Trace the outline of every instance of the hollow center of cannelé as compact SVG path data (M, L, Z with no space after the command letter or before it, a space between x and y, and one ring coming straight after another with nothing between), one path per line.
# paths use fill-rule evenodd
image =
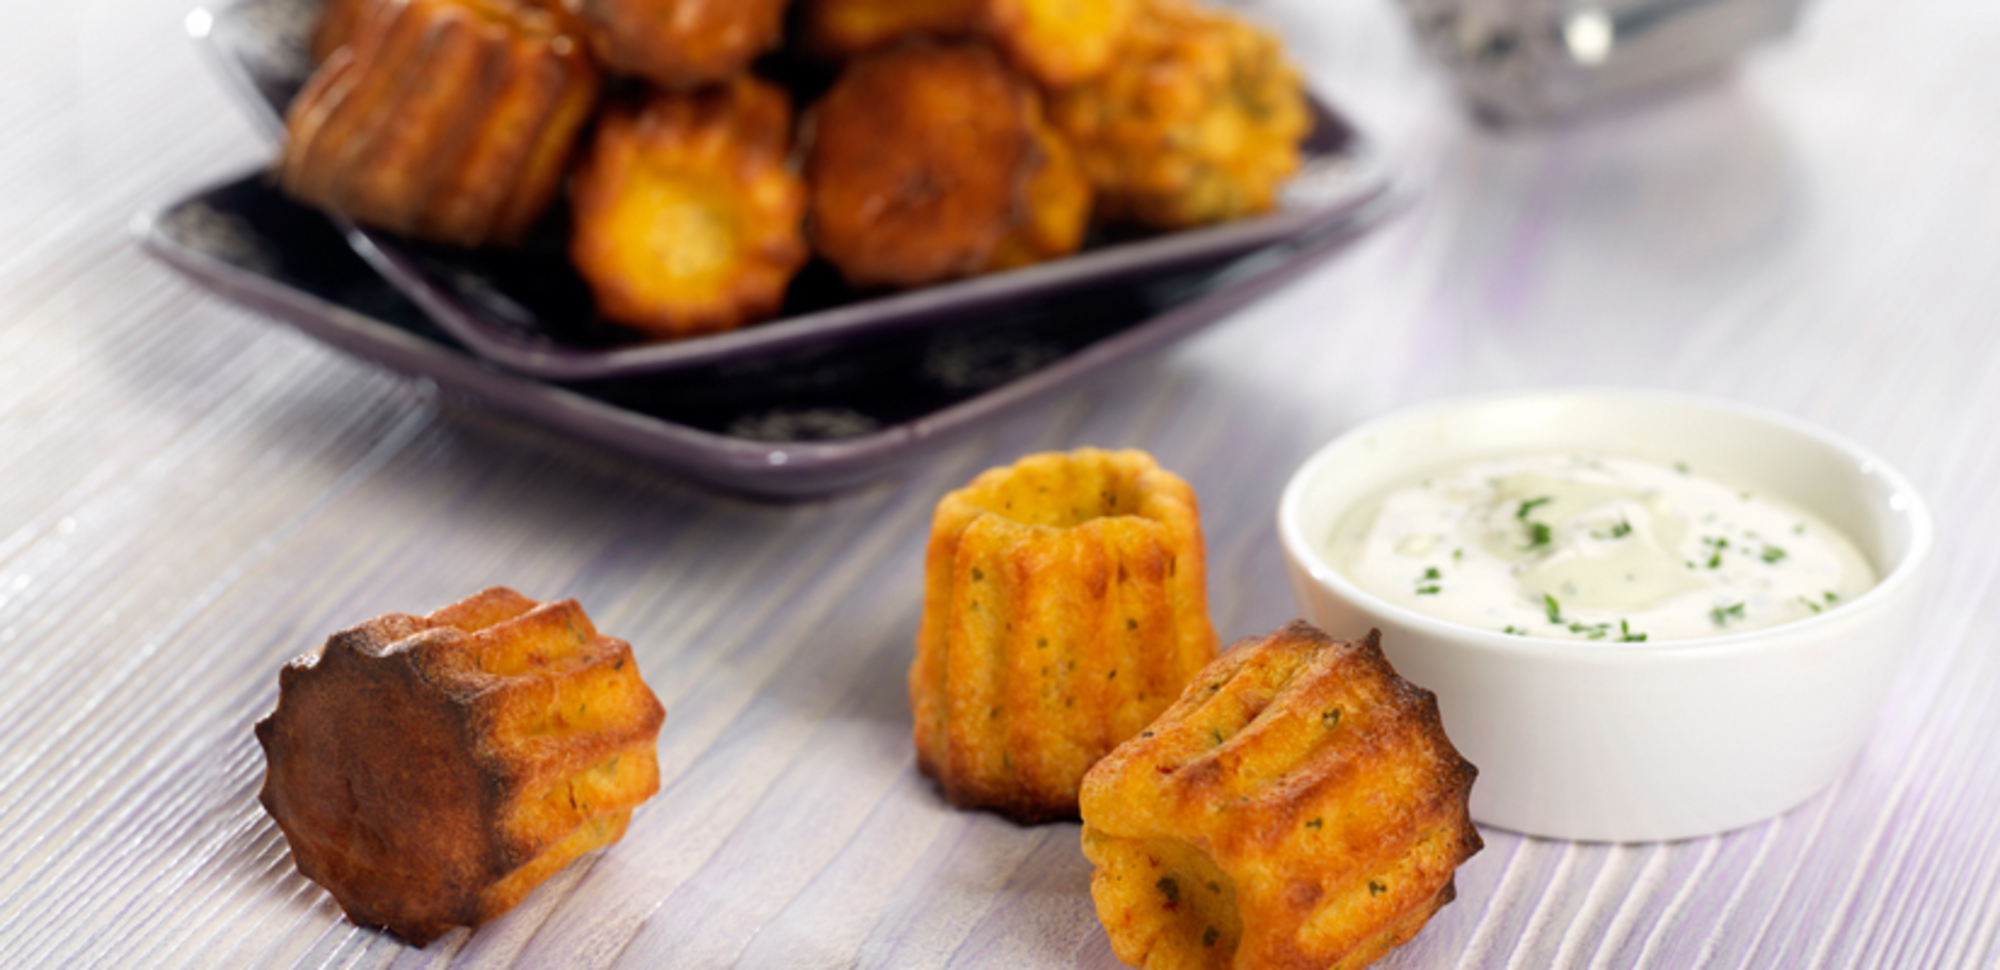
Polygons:
M1097 519L1129 515L1153 518L1146 508L1146 496L1140 480L1143 469L1116 461L1112 455L1073 456L1063 462L1022 462L1007 476L976 489L968 498L980 508L1024 525L1068 530Z

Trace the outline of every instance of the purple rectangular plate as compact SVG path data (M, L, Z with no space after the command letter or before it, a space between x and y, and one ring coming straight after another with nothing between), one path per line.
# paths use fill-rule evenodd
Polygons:
M136 221L134 230L150 253L216 293L276 318L336 348L472 398L491 409L569 437L582 438L683 475L739 491L779 497L824 493L869 480L1012 411L1143 356L1226 316L1302 275L1361 236L1396 204L1392 194L1327 227L1239 257L1168 274L978 305L942 329L887 328L817 345L759 352L684 368L667 381L648 375L558 384L504 371L480 359L355 255L329 220L284 198L258 173L183 198Z
M956 326L965 315L990 313L1060 293L1182 271L1349 224L1375 208L1392 189L1387 169L1354 128L1315 98L1316 127L1305 146L1304 168L1287 185L1279 212L1216 226L1124 240L1098 236L1079 255L1017 270L885 296L862 295L844 288L833 269L815 261L796 281L780 319L734 332L667 343L640 343L634 334L595 315L587 288L569 265L559 215L518 251L475 251L415 242L335 220L350 245L467 351L510 370L547 380L572 381L668 373L901 331ZM237 0L213 11L196 10L187 21L246 108L273 137L282 137L282 112L310 68L304 45L317 15L318 0Z

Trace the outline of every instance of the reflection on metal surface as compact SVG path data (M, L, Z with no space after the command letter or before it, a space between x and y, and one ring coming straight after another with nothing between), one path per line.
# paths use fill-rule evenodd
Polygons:
M1481 117L1500 123L1531 123L1569 118L1719 71L1748 50L1791 33L1804 0L1401 0L1421 44L1433 58L1451 72L1464 98Z
M1578 12L1570 18L1563 28L1564 40L1577 63L1594 66L1602 64L1610 54L1616 41L1616 26L1614 21L1601 10L1591 9Z

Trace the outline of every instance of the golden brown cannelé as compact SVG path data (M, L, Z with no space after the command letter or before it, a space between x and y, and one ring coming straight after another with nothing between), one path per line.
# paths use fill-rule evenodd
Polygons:
M287 110L287 138L277 166L277 178L289 195L362 224L416 238L470 247L517 242L545 211L559 187L575 139L594 107L601 82L597 70L556 16L524 0L379 0L357 15L350 38L329 54Z
M976 43L919 43L853 60L814 109L804 169L809 189L809 237L816 251L858 287L914 287L1065 255L1080 247L1090 211L1090 188L1074 158L1043 121L1039 94L986 46Z
M1146 726L1214 654L1215 638L1207 613L1204 555L1195 496L1187 484L1141 452L1086 450L1026 457L1013 466L991 470L942 499L935 512L927 556L923 613L909 682L918 764L956 807L989 809L1026 824L1075 816L1082 774L1099 758Z
M788 164L792 124L789 98L778 88L747 76L688 95L654 91L637 104L621 103L606 108L573 177L571 260L591 287L599 313L659 339L728 331L777 314L790 282L809 257L803 227L805 188Z
M665 711L640 678L628 643L599 634L575 601L539 603L497 587L423 617L390 613L333 635L322 652L284 667L277 708L255 727L268 764L260 801L282 830L300 872L327 889L355 924L382 927L419 946L458 925L475 926L506 912L542 881L580 855L621 838L633 808L653 795L660 784L654 745Z
M1359 968L1413 937L1454 894L1454 869L1483 846L1466 808L1476 770L1458 754L1442 730L1434 695L1399 678L1380 651L1378 635L1341 642L1300 621L1266 637L1236 644L1195 677L1170 711L1093 767L1082 787L1083 848L1095 866L1091 892L1116 954L1129 965L1148 968Z
M774 48L780 43L787 0L560 0L575 17L600 63L611 72L636 76L668 89L686 90L732 78L746 70L758 55Z
M1156 228L1176 229L1243 217L1274 209L1280 189L1301 163L1300 145L1312 126L1301 78L1285 58L1279 40L1225 11L1181 0L1140 0L1139 12L1120 51L1105 72L1053 93L1049 110L1056 127L1071 140L1098 193L1102 215Z

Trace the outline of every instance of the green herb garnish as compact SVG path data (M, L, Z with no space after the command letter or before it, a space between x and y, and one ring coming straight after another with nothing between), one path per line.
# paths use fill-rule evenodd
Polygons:
M1739 602L1728 606L1718 606L1711 610L1710 616L1716 626L1725 626L1730 619L1744 619L1745 603Z
M1553 624L1562 624L1560 603L1550 594L1544 593L1543 600L1546 614L1549 622Z
M1621 519L1606 532L1592 532L1593 536L1600 539L1612 539L1623 538L1631 533L1632 528L1628 520L1621 516Z
M1529 544L1523 548L1524 551L1537 549L1550 544L1552 539L1551 528L1542 522L1527 522L1529 529Z
M1774 564L1786 558L1787 554L1782 548L1766 544L1760 555L1761 560L1768 564Z
M1630 628L1627 620L1620 619L1621 642L1646 642L1647 634L1642 632L1634 633Z
M1721 537L1704 537L1702 542L1711 549L1711 555L1706 565L1710 569L1720 568L1722 552L1729 547L1728 539Z

